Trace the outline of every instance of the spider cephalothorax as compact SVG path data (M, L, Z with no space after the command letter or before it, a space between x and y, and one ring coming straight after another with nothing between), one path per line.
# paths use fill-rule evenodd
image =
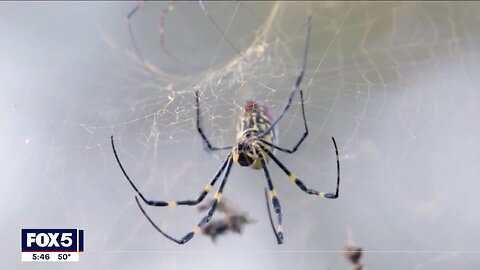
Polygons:
M196 123L198 132L207 148L211 151L231 150L224 161L221 167L214 177L204 188L197 199L191 200L170 201L150 200L145 198L127 174L120 161L115 148L113 135L111 139L112 148L116 159L124 175L138 195L136 201L141 211L157 231L169 239L179 244L183 244L192 239L194 235L201 231L210 220L218 206L232 167L234 163L238 163L242 166L248 166L254 169L263 169L266 180L267 187L265 191L270 222L278 243L283 243L282 214L280 203L266 164L271 160L286 174L289 180L305 193L327 199L337 199L339 194L340 174L340 167L336 142L332 136L332 140L334 144L337 161L337 176L336 189L334 193L320 192L309 188L286 167L274 154L274 149L282 152L291 154L296 152L299 147L308 135L308 130L304 107L303 92L300 88L306 65L309 39L311 28L311 18L308 19L305 46L302 66L286 104L281 113L275 119L269 107L253 101L247 101L241 110L237 125L237 139L235 145L222 147L213 146L205 135L201 126L200 113L199 93L195 91L196 101ZM192 230L180 238L173 237L163 231L150 217L142 206L138 197L147 205L161 207L171 207L181 205L193 206L198 204L204 200L223 173L223 178L218 189L213 198L206 215L194 226ZM300 97L304 128L303 134L299 140L291 149L278 146L276 133L277 124L291 105L293 98L298 93ZM277 224L275 227L270 208L270 203L277 217Z

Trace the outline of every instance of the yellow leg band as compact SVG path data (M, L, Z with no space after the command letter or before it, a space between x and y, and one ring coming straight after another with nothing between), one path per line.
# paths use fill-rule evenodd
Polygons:
M289 174L288 177L290 181L295 181L297 178L295 175L291 174Z
M172 207L177 205L177 202L173 201L169 201L168 203L167 201L168 207Z
M210 192L211 188L212 190L212 185L208 184L209 185L206 185L204 189L206 192Z
M217 192L216 192L214 196L214 197L216 200L220 200L221 196L221 193Z
M269 189L268 194L270 199L272 199L275 195L276 197L276 193L274 189L270 190Z

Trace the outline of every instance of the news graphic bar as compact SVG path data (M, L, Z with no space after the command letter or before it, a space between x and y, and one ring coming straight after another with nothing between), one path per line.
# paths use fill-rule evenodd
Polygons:
M79 253L84 251L84 230L76 229L22 229L21 234L22 248L21 252L22 262L74 262L79 261Z

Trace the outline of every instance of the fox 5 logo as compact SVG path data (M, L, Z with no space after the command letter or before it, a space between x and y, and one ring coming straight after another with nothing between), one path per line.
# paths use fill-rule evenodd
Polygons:
M22 252L83 252L83 230L71 229L22 229Z

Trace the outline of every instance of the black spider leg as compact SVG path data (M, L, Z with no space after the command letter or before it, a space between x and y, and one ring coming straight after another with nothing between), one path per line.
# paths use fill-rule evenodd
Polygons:
M206 146L207 150L214 151L231 149L234 146L216 147L212 146L210 142L205 135L201 126L200 112L199 95L198 91L197 90L193 93L195 93L196 101L196 123L197 129L204 142L204 146Z
M264 146L260 145L261 149L266 152L269 156L284 172L288 176L289 180L293 182L303 191L311 195L316 195L325 198L330 199L334 199L338 198L339 194L340 176L340 165L339 160L338 149L334 138L332 136L332 140L334 144L336 154L337 168L337 176L336 193L330 193L320 192L306 187L304 183L288 170L278 159L273 153Z
M271 209L269 200L268 193L267 189L264 189L265 198L267 209L269 220L272 230L274 233L277 240L278 245L279 244L283 243L283 238L280 238L280 237L275 228L275 226L271 212Z
M299 147L309 134L307 124L304 106L303 93L302 89L300 89L301 104L303 120L304 122L304 132L301 138L300 139L292 149L289 149L277 146L269 142L262 139L260 139L261 142L277 149L283 152L290 153L295 153L298 149Z
M258 135L259 138L262 138L272 130L282 118L286 112L290 107L294 96L298 90L303 91L299 88L303 79L306 66L308 52L309 44L311 29L311 17L308 17L304 51L303 58L303 62L299 74L297 78L293 89L288 99L288 101L283 110L278 116L272 123L269 128L268 128ZM302 111L303 109L303 96L301 92L302 98ZM297 146L302 142L304 138L302 138ZM305 133L303 137L306 137Z
M111 141L112 147L116 160L124 175L129 182L132 187L146 204L152 206L163 207L167 206L169 207L181 205L193 206L198 204L203 201L203 200L210 191L220 176L223 172L232 154L229 154L227 158L211 182L205 186L204 190L200 193L199 197L195 200L168 201L162 201L150 200L146 199L130 178L126 172L119 158L115 147L114 142L113 136L111 136Z
M135 199L140 209L145 216L155 229L164 236L170 240L178 244L184 244L189 241L193 238L195 234L201 232L202 226L209 222L216 210L217 206L220 201L222 193L228 178L231 168L233 164L232 160L229 156L225 174L220 186L218 190L215 194L214 199L208 211L207 215L203 217L199 223L193 227L192 231L189 232L180 239L175 238L166 233L161 229L159 227L149 216L141 205L139 200L136 195Z
M266 157L262 154L262 158L260 158L267 182L268 188L268 193L266 189L265 190L267 201L267 207L271 224L277 240L278 245L283 243L282 215L281 206L272 182L265 160ZM275 229L274 223L271 214L270 206L268 200L272 203L274 211L277 215L277 228Z

